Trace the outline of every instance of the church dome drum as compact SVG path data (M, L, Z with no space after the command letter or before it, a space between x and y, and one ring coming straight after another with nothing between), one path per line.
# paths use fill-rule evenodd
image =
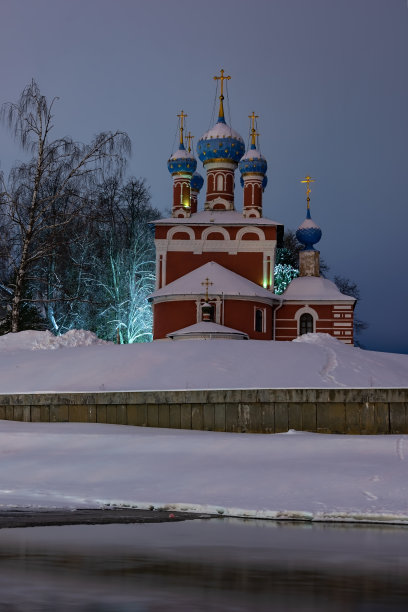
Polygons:
M262 188L264 191L268 183L268 179L267 175L264 175L262 179ZM244 187L244 180L243 175L241 172L240 179L240 183L241 187Z

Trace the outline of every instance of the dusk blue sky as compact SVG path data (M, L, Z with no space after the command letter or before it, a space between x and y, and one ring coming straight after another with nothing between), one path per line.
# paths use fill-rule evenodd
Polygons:
M269 183L264 195L264 214L294 230L305 217L305 190L299 181L306 173L316 178L311 197L312 216L324 233L318 247L332 274L344 275L357 282L362 296L356 315L370 324L360 339L366 348L408 353L408 297L406 236L408 229L408 0L152 0L3 0L0 26L1 80L1 101L14 101L31 78L35 78L45 95L61 97L55 108L55 137L67 134L84 142L101 130L125 130L132 139L133 151L127 173L146 180L151 189L153 204L164 212L171 204L171 178L165 164L172 151L179 110L188 113L187 126L198 139L210 126L215 90L213 78L222 67L232 77L228 84L232 126L247 140L250 112L259 114L260 145L268 163ZM1 167L5 171L23 155L2 126L0 153ZM237 191L237 209L242 205L242 190Z

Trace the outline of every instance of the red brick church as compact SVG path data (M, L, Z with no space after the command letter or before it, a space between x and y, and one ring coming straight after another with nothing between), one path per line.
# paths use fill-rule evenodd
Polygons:
M203 177L196 171L197 162L191 149L189 134L187 150L184 141L184 111L179 116L180 146L167 162L173 181L172 217L155 221L156 269L156 290L150 297L153 307L153 339L222 338L268 340L292 340L304 333L315 332L328 333L348 344L353 344L353 314L355 299L341 293L333 282L319 275L319 252L313 247L321 238L321 229L312 221L310 213L310 177L306 177L307 189L307 216L296 232L297 238L304 248L300 253L300 276L292 281L281 296L274 292L275 253L283 235L283 225L263 216L262 201L267 182L267 162L259 149L256 122L257 116L252 112L250 145L246 153L243 138L226 123L224 112L224 82L231 77L222 75L214 77L220 84L218 122L197 142L197 152L206 172L206 194L203 209L198 211L198 195L204 183ZM238 167L244 195L242 205L237 211L234 200L235 174Z

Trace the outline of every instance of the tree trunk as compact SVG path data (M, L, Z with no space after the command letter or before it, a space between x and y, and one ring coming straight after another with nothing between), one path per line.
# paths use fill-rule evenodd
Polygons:
M23 248L19 266L17 271L14 295L12 302L11 329L13 333L19 331L19 323L20 307L22 298L23 286L27 270L29 249L33 233L36 205L41 180L43 161L45 136L41 132L39 136L38 147L38 154L36 172L31 200L28 224L24 230L25 235L23 243ZM42 125L40 112L38 110L40 125Z

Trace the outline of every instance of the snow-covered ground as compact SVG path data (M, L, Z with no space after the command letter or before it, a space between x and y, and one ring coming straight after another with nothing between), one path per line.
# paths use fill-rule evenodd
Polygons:
M90 391L192 389L268 388L408 387L408 355L373 352L346 345L326 334L308 334L292 342L278 342L234 340L211 340L159 341L143 344L117 345L99 340L92 333L81 330L73 330L57 338L49 332L27 331L0 337L0 393L25 393L47 391Z
M305 520L370 520L408 523L408 436L344 436L303 433L264 435L186 431L93 424L27 423L0 421L0 507L74 508L125 505L141 508L151 507L266 518L301 518ZM0 393L24 393L46 391L150 390L163 389L322 387L408 387L408 356L370 352L348 346L324 334L309 334L293 342L272 342L225 340L167 341L121 346L102 342L89 332L75 330L57 338L48 332L29 331L0 337Z
M327 435L298 432L270 435L242 434L190 431L93 424L0 422L0 453L1 457L0 510L12 507L63 508L94 508L115 505L217 513L226 516L244 516L264 518L298 518L306 520L342 520L408 523L408 436L361 436Z

